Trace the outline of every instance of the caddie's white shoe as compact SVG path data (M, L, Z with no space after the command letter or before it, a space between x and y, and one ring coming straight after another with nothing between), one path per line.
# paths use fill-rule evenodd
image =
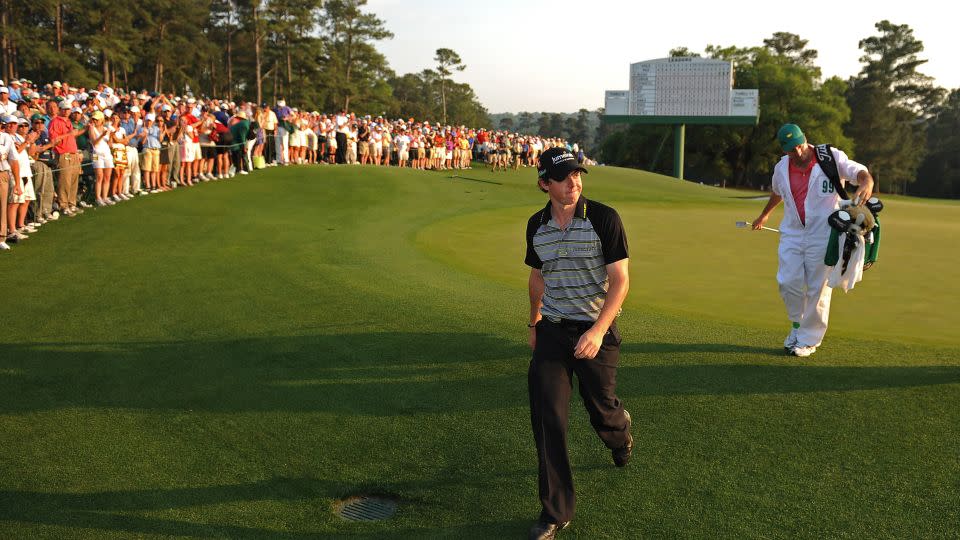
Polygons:
M786 351L790 351L798 345L798 328L791 328L791 329L784 341L784 348Z
M798 345L792 349L791 354L798 357L808 357L815 353L818 347L814 346Z

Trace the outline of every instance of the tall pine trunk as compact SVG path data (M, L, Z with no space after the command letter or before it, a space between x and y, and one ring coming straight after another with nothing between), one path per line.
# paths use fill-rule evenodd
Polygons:
M101 51L102 62L103 82L109 84L111 80L110 76L111 70L106 48ZM107 19L105 16L101 27L101 31L104 36L108 35L108 24Z
M2 54L2 66L0 66L0 78L9 80L11 78L11 71L10 42L8 27L11 23L9 19L10 4L8 0L4 0L2 4L2 12L0 12L0 54Z
M273 74L274 87L273 90L273 99L274 103L278 98L279 92L279 82L280 77L278 75L277 77L278 67L276 59L273 67L271 70Z
M292 73L291 54L290 50L289 41L286 41L286 70L287 74L286 81L286 88L285 92L290 99L293 99L292 90Z
M63 11L64 7L62 2L57 2L55 13L56 45L58 56L58 71L59 79L62 80L65 78L64 73L64 65L62 57L63 53Z
M346 80L345 95L344 110L349 111L351 97L350 88L350 84L352 68L352 33L347 33L347 44L346 75L345 82Z
M447 123L446 102L445 97L445 78L441 78L441 90L442 106L442 110L443 124L446 125Z
M257 96L257 102L262 104L262 84L263 80L262 73L261 45L260 42L262 38L259 23L259 14L257 4L255 0L253 9L254 29L254 41L256 74Z
M227 71L226 75L227 81L227 98L229 102L233 100L232 92L233 88L232 75L232 37L233 31L227 33L227 49L226 53L227 57L227 63L226 67Z
M216 60L212 58L211 61L210 79L211 81L211 95L216 96L220 95L218 91L216 75Z
M164 39L166 25L162 22L159 26L158 31L159 43L157 48L155 68L155 75L153 88L157 93L162 93L162 71L163 71L160 48L159 44L162 44Z

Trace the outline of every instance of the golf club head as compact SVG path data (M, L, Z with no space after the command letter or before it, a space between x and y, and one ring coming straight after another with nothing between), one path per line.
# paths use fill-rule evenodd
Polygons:
M737 221L735 224L737 228L743 228L752 227L752 223L751 222L743 221Z

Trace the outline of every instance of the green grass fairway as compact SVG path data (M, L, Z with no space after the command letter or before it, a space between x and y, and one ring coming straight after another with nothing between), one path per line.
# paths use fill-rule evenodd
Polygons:
M545 203L531 171L438 173L355 167L290 167L148 197L53 223L0 259L5 286L0 360L0 538L522 538L537 513L536 461L527 408L527 275L523 260L525 219ZM788 327L776 287L776 234L735 229L734 221L753 219L765 203L755 193L722 190L629 170L596 167L585 178L585 195L618 208L629 233L632 287L620 324L624 338L618 389L634 419L635 455L627 469L616 469L575 397L569 439L580 505L565 538L955 538L960 525L960 286L957 282L960 204L888 198L880 262L851 293L835 292L831 329L820 352L805 361L783 355L781 344ZM368 492L397 498L399 513L387 522L357 523L342 521L330 508L341 498Z

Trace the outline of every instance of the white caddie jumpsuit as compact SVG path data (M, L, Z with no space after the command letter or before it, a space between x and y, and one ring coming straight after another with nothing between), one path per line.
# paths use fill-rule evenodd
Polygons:
M827 220L830 214L839 208L840 197L819 164L815 164L811 171L805 205L805 223L801 222L790 187L789 170L789 157L784 155L775 167L772 180L772 191L784 199L784 217L780 225L779 262L777 277L778 286L791 321L801 323L798 332L798 344L809 346L819 346L827 330L832 289L826 285L830 267L823 264L830 233L830 227ZM833 152L843 184L855 183L859 172L868 170L864 166L848 158L845 153L834 148Z

